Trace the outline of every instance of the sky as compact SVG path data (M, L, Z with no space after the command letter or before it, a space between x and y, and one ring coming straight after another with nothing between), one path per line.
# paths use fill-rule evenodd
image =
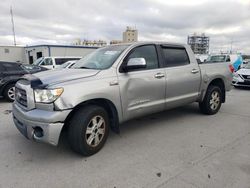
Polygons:
M136 27L139 33L139 41L161 41L187 43L187 35L195 33L204 33L210 37L210 51L213 52L231 50L231 46L234 51L250 54L250 0L135 0L131 1L127 0L120 1L114 0L30 0L0 0L0 45L13 45L13 39L10 12L10 6L12 6L14 17L17 45L47 44L71 44L78 39L99 40L121 40L123 31L129 26Z

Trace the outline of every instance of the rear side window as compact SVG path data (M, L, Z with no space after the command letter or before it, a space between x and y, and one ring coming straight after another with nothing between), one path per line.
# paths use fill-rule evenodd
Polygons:
M190 61L187 53L185 49L186 48L177 48L166 47L162 48L164 59L165 65L166 67L181 66L190 64Z
M3 66L4 67L6 71L21 71L22 70L19 64L11 63L4 63Z
M3 72L4 71L4 67L3 66L0 61L0 72Z

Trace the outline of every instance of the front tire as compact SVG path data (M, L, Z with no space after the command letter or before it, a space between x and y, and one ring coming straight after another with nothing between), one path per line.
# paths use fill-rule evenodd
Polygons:
M101 107L94 105L90 105L92 106L86 106L82 108L77 111L76 112L70 120L69 125L69 130L68 134L69 138L69 142L72 149L73 150L78 153L84 156L89 156L94 154L98 152L104 145L107 139L109 132L109 125L110 127L109 118L107 112Z
M7 101L12 102L15 100L15 84L10 84L6 86L4 90L4 96Z
M202 113L210 115L216 114L219 110L221 106L222 102L222 92L220 88L221 87L211 85L211 86L208 87L206 94L202 102L199 103L199 106Z

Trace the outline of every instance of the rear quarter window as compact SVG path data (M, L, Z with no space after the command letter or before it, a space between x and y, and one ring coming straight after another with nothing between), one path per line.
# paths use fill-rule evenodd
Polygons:
M190 64L190 61L187 53L185 49L186 48L178 48L166 47L162 47L162 49L164 60L165 63L164 63L166 67L181 66Z

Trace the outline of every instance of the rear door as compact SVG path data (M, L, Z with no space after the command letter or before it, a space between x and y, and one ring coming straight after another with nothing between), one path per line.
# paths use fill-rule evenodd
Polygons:
M188 103L196 101L198 97L200 84L201 80L200 73L200 69L197 62L196 62L195 58L191 59L189 57L185 47L181 46L171 46L161 45L161 49L164 62L166 78L166 109L182 105Z
M124 73L120 69L118 75L122 105L124 118L125 120L129 119L143 115L160 111L164 109L165 103L165 73L164 68L160 68L158 58L158 56L155 45L145 45L136 47L129 52L123 63L124 65L128 62L130 58L144 58L146 62L147 66L146 68Z

